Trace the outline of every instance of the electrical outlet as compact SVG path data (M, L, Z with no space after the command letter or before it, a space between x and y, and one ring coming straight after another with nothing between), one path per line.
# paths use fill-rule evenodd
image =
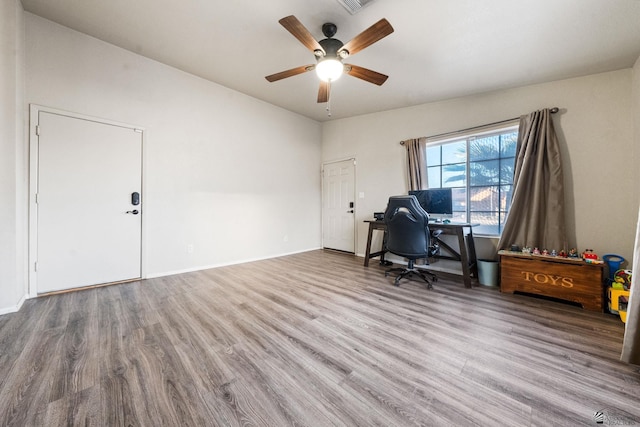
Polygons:
M289 240L289 239L288 235L284 235L283 240L284 242L288 242Z
M192 254L194 251L194 245L192 244L188 244L187 247L187 253Z

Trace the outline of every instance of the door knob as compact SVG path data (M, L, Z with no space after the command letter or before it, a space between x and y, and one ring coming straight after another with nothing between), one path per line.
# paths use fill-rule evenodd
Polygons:
M127 214L131 214L136 215L140 212L137 210L132 210L130 211L126 211Z
M355 211L353 210L348 210L347 213L352 213Z

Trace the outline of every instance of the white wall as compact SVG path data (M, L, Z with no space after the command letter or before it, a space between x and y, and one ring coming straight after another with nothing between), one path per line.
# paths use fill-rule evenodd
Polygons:
M23 9L19 0L0 0L0 314L18 310L26 293L26 275L25 254L26 224L25 211L26 203L24 190L26 175L23 167L25 159L25 147L23 141L24 114L23 109L24 86L23 77L24 55L24 38Z
M145 127L144 202L144 226L146 233L146 272L149 277L299 252L320 247L321 212L320 181L321 153L321 127L319 123L71 30L26 12L26 73L27 102ZM188 245L193 245L194 253L188 253Z
M559 107L561 112L553 116L561 146L564 165L567 217L569 244L580 249L593 248L598 254L617 253L631 261L634 234L638 205L638 176L629 160L634 150L631 85L633 74L631 68L619 71L478 95L329 122L323 125L323 161L353 156L357 158L357 192L365 192L365 198L357 201L358 253L365 252L367 226L363 221L372 217L373 212L385 210L388 196L407 193L405 149L398 142L409 138L439 134L512 118L546 107ZM486 256L494 242L476 238L480 256Z

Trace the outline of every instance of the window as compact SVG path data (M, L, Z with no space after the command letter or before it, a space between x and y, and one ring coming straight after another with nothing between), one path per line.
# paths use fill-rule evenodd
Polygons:
M452 188L453 198L453 221L477 223L481 225L474 228L474 234L499 235L502 231L510 207L518 129L517 124L512 122L499 128L477 130L473 133L460 134L446 139L431 139L427 140L426 157L429 188Z

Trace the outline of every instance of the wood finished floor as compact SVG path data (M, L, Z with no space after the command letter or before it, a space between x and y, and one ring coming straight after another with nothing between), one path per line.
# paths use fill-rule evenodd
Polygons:
M111 426L409 426L418 425L593 426L593 412L603 410L606 422L620 421L640 425L640 370L619 361L624 325L612 315L589 312L572 306L519 295L506 295L488 288L465 289L459 281L441 279L430 292L414 281L404 281L398 289L376 263L365 269L360 258L328 251L314 251L275 259L28 300L19 313L0 316L0 426L51 426L66 425Z

